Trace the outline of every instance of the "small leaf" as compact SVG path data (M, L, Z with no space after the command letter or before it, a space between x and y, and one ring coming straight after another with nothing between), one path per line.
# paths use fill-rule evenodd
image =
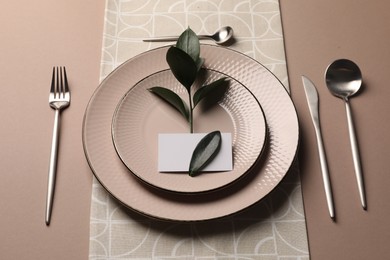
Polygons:
M196 34L189 28L188 28L180 35L178 41L177 39L176 47L184 51L185 52L196 62L198 61L200 53L200 45L199 40Z
M185 86L188 91L194 82L196 78L197 74L197 67L196 63L187 53L180 49L173 46L168 49L166 56L166 59L172 72L177 80L183 85Z
M224 77L222 78L217 80L205 86L204 86L196 91L193 97L193 101L194 107L204 98L208 95L213 92L220 86L224 83L226 82L226 77Z
M151 92L155 94L171 105L175 108L184 116L187 121L189 121L189 109L186 103L174 92L169 89L161 87L153 87L148 89Z
M221 135L220 131L215 131L210 133L203 137L194 149L190 163L189 170L189 175L194 176L208 164L213 160L218 153L220 149L221 143Z

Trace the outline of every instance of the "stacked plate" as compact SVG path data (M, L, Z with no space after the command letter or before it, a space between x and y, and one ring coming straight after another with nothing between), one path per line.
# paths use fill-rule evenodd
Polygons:
M195 132L210 132L214 130L232 133L234 171L222 172L210 172L191 177L184 173L158 173L157 137L159 133L188 133L188 124L176 111L146 90L155 86L167 87L184 97L186 91L173 77L165 60L167 47L155 49L132 58L113 71L101 84L92 97L86 110L83 127L83 141L85 153L90 166L99 182L117 199L129 208L152 217L169 220L194 221L213 219L233 214L261 200L277 186L288 171L294 159L297 149L299 133L296 111L288 94L277 78L258 62L240 53L220 46L201 45L201 55L205 60L203 77L207 82L196 82L200 85L224 77L229 78L229 86L218 103L212 106L204 105L196 108L195 121Z

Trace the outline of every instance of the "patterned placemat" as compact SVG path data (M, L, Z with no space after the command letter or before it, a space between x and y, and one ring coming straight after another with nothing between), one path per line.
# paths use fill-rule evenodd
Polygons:
M309 259L308 247L298 166L296 162L282 183L272 193L259 203L246 210L228 218L199 223L176 223L153 220L126 209L107 193L101 185L94 178L92 196L90 228L90 259L239 259ZM154 36L179 35L188 26L198 34L211 34L219 28L226 25L233 26L235 33L235 41L229 48L235 49L259 61L273 72L288 90L288 81L284 50L282 29L280 17L279 4L277 0L248 0L244 1L222 0L193 1L187 0L107 0L106 7L103 52L101 66L101 80L127 59L148 50L168 43L143 43L142 39Z

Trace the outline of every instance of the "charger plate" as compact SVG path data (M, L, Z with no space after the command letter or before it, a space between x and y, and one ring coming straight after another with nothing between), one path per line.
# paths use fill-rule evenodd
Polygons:
M250 90L262 106L266 118L268 130L268 139L264 153L249 174L225 188L211 192L188 195L164 191L146 185L133 175L129 171L117 155L111 138L111 122L118 103L130 88L147 76L169 68L164 58L168 47L163 47L146 52L128 60L108 75L93 94L86 109L83 125L83 145L87 160L95 176L105 189L115 198L128 207L142 214L165 220L188 221L199 221L223 217L235 213L252 205L267 196L282 180L287 173L295 157L297 151L299 136L298 120L295 108L289 95L278 79L262 65L253 59L241 53L219 46L201 45L201 55L205 60L205 67L211 70L219 71L239 81Z
M163 70L146 77L129 90L119 103L113 117L112 132L114 146L120 158L130 171L143 181L155 187L175 192L188 193L207 192L225 187L239 179L252 168L262 152L266 136L266 125L264 115L258 102L251 92L236 80L228 77L225 85L220 86L221 91L209 99L204 100L198 104L194 110L194 132L206 133L216 130L232 134L232 143L234 167L232 171L210 172L204 172L192 178L185 172L158 172L158 133L189 133L189 124L179 112L159 98L147 90L155 86L163 86L175 92L184 100L188 100L187 90L177 81L170 70ZM199 78L192 87L193 91L204 85L227 76L219 72L206 69L201 71Z

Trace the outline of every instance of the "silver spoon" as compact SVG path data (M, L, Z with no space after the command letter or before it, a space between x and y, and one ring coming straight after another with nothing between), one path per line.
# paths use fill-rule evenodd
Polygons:
M354 165L360 197L361 203L363 208L366 209L366 199L364 189L363 176L362 174L358 148L352 117L351 109L349 103L349 98L358 92L362 84L362 75L358 66L352 61L345 59L341 59L335 61L329 65L326 71L325 76L327 86L331 93L336 96L343 99L345 101L348 124L351 145Z
M198 35L199 40L200 39L210 39L214 40L217 44L223 44L225 43L232 38L233 34L233 30L231 27L227 26L221 28L213 34L211 35ZM168 36L164 37L158 37L146 39L142 40L145 42L152 42L171 41L175 41L179 38L178 37L172 36Z

